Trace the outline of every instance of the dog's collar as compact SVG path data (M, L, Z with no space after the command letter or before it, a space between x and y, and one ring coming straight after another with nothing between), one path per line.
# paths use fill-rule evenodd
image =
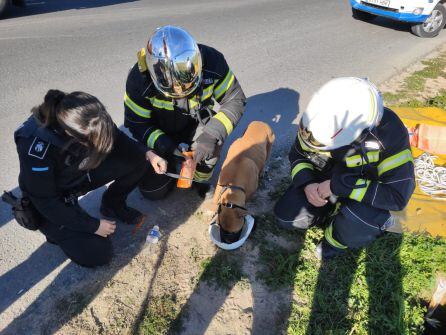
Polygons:
M217 185L221 187L223 187L222 188L219 195L218 206L218 214L221 210L221 206L223 206L231 209L238 208L247 211L247 209L246 208L236 204L228 202L229 203L221 203L220 200L224 192L225 192L229 189L238 190L242 192L246 195L246 192L244 188L239 186L227 184L226 185L220 184Z
M224 206L224 207L232 209L237 208L247 211L247 209L246 208L230 202L226 203L219 203L219 208L220 206Z
M239 186L227 184L218 184L218 186L222 187L222 192L221 190L220 197L226 190L231 189L239 190L246 194L246 192L244 188Z

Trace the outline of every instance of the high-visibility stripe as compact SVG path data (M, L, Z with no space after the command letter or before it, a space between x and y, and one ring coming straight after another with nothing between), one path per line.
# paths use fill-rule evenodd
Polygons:
M192 109L199 104L198 103L198 102L195 97L191 99L189 99L189 108Z
M214 87L214 84L213 84L204 89L200 98L201 102L205 101L207 99L212 96L213 91ZM191 109L198 105L197 97L195 95L193 98L189 99L189 108L191 108Z
M364 158L360 155L353 155L355 156L346 157L346 163L347 167L354 167L363 165L367 163ZM369 161L369 163L378 162L379 160L379 151L369 151L371 152L367 152L367 157Z
M212 118L219 120L224 126L228 136L233 130L233 126L231 121L223 112L219 112Z
M326 228L325 233L325 238L329 244L336 248L341 249L347 249L347 246L344 245L337 241L333 238L333 227L332 223Z
M216 84L213 84L204 89L201 97L201 101L203 101L207 99L212 96L212 95L214 91L214 85Z
M153 107L163 109L170 110L174 110L173 103L172 101L158 99L154 97L148 98L149 97L145 97L152 103Z
M155 145L156 142L160 135L166 134L161 130L159 129L155 129L150 135L147 140L147 144L149 148L154 149Z
M296 174L303 169L309 169L314 170L313 164L304 162L305 163L300 163L295 166L294 167L291 172L291 178L293 179Z
M366 184L364 187L360 188L356 188L350 193L349 198L356 201L361 202L364 197L371 182L370 180L360 179L358 179L356 183L356 185L359 185Z
M208 181L212 176L213 171L207 172L209 173L201 172L196 170L194 174L194 179L198 181Z
M413 162L413 158L410 149L406 149L394 155L387 158L380 163L377 168L378 170L378 175L380 176L384 173L391 170L403 165L408 162Z
M151 116L151 110L146 109L138 105L130 99L130 97L125 92L124 101L125 105L131 110L138 115L145 118L150 118Z
M233 82L235 78L235 77L231 70L229 70L226 76L222 82L218 85L214 91L214 98L217 100L229 89Z
M301 137L300 132L298 132L297 135L298 140L300 145L304 151L313 152L315 152L321 155L327 156L331 158L331 153L328 151L318 151L311 148L306 145L304 141L303 141Z

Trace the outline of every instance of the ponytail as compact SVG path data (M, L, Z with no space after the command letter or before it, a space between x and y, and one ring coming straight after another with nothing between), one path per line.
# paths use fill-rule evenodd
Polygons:
M113 147L115 132L115 126L110 116L101 102L95 97L89 94L82 92L74 92L67 94L58 90L49 90L45 96L44 101L41 105L33 108L32 113L42 127L58 125L77 141L87 147L87 156L78 167L82 170L96 169L111 151Z
M67 94L59 90L52 89L48 91L44 98L44 102L40 105L33 108L31 111L34 116L38 122L41 126L46 127L53 125L57 122L57 115L60 109L60 104Z

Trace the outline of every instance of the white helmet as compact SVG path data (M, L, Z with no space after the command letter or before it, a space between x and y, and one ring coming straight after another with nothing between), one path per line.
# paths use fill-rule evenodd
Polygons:
M359 138L365 129L370 130L380 122L383 112L383 106L381 94L375 86L366 79L351 77L334 78L324 85L314 94L301 118L299 129L299 135L303 142L313 150L322 151L332 150L350 144Z

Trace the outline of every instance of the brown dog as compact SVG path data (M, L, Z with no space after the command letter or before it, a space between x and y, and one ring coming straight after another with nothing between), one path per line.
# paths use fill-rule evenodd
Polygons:
M259 179L262 173L266 162L268 158L275 138L272 129L265 123L258 121L254 121L250 123L243 136L235 141L230 147L226 158L222 166L214 196L214 202L218 207L218 211L217 222L220 226L221 238L222 242L231 243L237 241L240 237L244 222L244 217L247 213L245 205L247 201L254 194L258 187Z

